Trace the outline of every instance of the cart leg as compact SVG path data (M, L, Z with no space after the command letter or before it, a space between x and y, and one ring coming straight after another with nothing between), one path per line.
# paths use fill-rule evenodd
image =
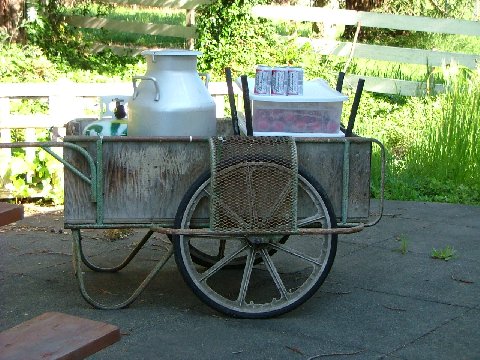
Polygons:
M209 306L228 315L246 318L264 318L279 315L294 309L311 297L321 285L329 273L335 257L337 244L337 235L332 234L308 236L290 236L284 244L282 235L250 236L199 237L183 235L174 236L175 261L184 279L198 297ZM298 180L298 227L335 228L336 223L334 211L324 191L319 184L304 171L299 169ZM182 201L177 214L175 225L179 228L201 227L202 223L197 220L210 196L210 179L208 178L194 189L189 190ZM209 253L209 247L213 247L221 240L226 242L218 259L205 268L199 267L196 263L198 252ZM235 268L227 268L231 263L235 263ZM208 221L202 225L208 227ZM262 262L257 264L259 257Z
M88 260L83 251L82 243L82 239L80 229L72 229L72 234L76 240L78 238L80 257L83 263L90 269L94 271L101 272L116 272L122 269L130 263L131 261L137 254L154 232L149 230L145 236L142 239L130 253L119 265L111 267L101 267L94 264L89 260Z
M83 272L81 266L81 260L83 261L82 255L80 229L72 229L73 241L73 262L75 274L77 278L80 291L82 296L89 304L96 308L106 310L113 310L127 307L129 305L138 297L148 284L170 258L173 253L173 247L171 247L165 255L160 259L152 270L131 295L125 300L119 303L110 305L101 303L91 297L86 290ZM143 237L148 239L152 232L150 230L148 237ZM137 249L136 247L132 253ZM138 250L134 253L138 252Z

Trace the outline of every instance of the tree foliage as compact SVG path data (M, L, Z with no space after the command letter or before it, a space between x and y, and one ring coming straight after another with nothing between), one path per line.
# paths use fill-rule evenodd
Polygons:
M260 63L265 63L271 59L273 55L271 52L274 44L274 30L271 24L266 20L255 18L251 15L251 7L256 4L267 3L265 0L217 0L210 4L201 6L198 10L197 22L198 36L196 46L203 54L199 66L205 70L213 70L213 73L221 73L224 68L228 66L237 71L242 72L254 65Z

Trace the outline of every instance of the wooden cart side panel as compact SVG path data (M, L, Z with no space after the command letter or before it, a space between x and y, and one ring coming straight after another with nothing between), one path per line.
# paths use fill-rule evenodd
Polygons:
M152 223L174 218L178 207L182 198L195 179L208 169L210 164L208 142L199 142L191 143L185 142L147 143L123 142L121 143L106 143L104 149L104 189L105 223L124 223L129 222Z
M335 214L338 215L341 213L341 207L342 185L341 177L343 166L343 143L321 143L299 142L297 145L298 158L299 166L303 167L320 185L324 189L334 208ZM299 198L299 216L301 216L303 208L301 208L302 200ZM308 215L311 209L306 209Z
M92 202L91 187L78 176L65 167L64 174L64 218L66 223L95 223L96 215L96 210L95 203ZM90 170L84 157L76 151L66 147L64 149L64 159L78 169L89 178L91 177ZM86 149L96 162L96 146L95 142L76 142L76 144Z
M372 146L371 142L364 142L360 143L350 143L350 150L349 180L348 191L348 195L347 222L365 221L368 219L370 210L370 200L371 160Z
M209 168L209 158L208 141L188 143L188 141L170 142L113 141L109 142L107 138L103 143L103 224L142 223L140 224L157 223L173 219L181 199L194 180ZM95 223L96 211L95 204L91 202L89 186L73 173L66 171L65 176L65 222L71 224ZM83 171L88 174L85 161L78 153L68 151L65 155L66 159ZM96 161L96 151L95 142L76 143L87 149Z
M325 191L334 209L336 217L340 220L342 216L343 198L343 187L344 153L345 146L344 142L319 143L320 142L299 142L297 145L299 160L299 165L303 167L307 172L315 178ZM365 221L369 215L371 142L355 142L350 144L348 197L347 202L347 221Z
M137 141L133 140L111 141L104 138L103 145L103 160L104 224L141 223L139 224L160 223L174 218L180 201L190 186L210 165L208 142L168 141ZM341 220L342 212L344 155L344 141L332 142L305 142L299 141L297 145L299 164L320 183L332 203L337 218ZM371 142L351 142L350 151L347 221L364 221L368 219L370 199L370 172ZM65 222L71 224L84 224L95 223L96 215L95 205L91 200L90 186L68 170L65 170ZM83 157L70 149L65 149L65 158L88 175L89 170ZM96 141L78 141L77 144L87 149L95 160L96 154ZM302 200L299 199L299 217L302 213Z

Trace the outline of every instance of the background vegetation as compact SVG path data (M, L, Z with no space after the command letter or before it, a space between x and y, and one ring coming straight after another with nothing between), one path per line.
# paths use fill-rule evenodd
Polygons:
M432 77L446 84L447 93L417 98L364 93L354 129L358 134L377 138L385 144L388 154L386 194L388 199L449 202L480 205L480 147L478 143L480 132L480 71L464 69L451 63L436 69L409 65L401 66L388 63L356 60L351 63L349 69L363 72L363 74L417 80L427 80ZM107 51L97 54L88 53L89 44L99 38L151 47L183 47L183 43L177 43L171 38L137 37L126 34L116 38L104 31L79 31L62 23L59 15L66 12L72 13L105 14L114 18L131 19L147 17L149 22L167 18L174 24L182 24L184 18L173 12L158 13L148 9L105 5L89 1L75 2L75 6L64 7L57 1L50 1L46 8L38 8L40 17L24 25L28 36L28 45L11 44L5 36L0 47L0 82L15 82L54 81L61 78L87 82L120 80L129 81L132 75L145 73L145 62L141 56L117 56ZM294 43L295 36L315 36L309 24L276 23L250 17L251 5L268 2L260 0L217 0L213 4L202 6L196 14L199 38L195 46L205 54L200 58L199 70L211 72L213 80L223 81L223 68L230 66L235 75L246 74L252 75L256 64L263 63L304 67L306 79L323 77L334 86L338 72L345 67L345 59L321 56L313 52L309 46L297 47ZM415 33L368 30L361 39L365 42L480 54L480 39ZM417 6L423 2L404 0L388 0L377 10L425 16L468 18L473 14L473 3L464 0L446 1L443 8ZM39 187L47 186L41 183L52 174L44 172L38 175ZM344 124L351 105L350 101L344 104ZM13 179L24 179L23 174L11 174ZM378 193L378 182L373 182L374 193ZM352 95L352 89L344 88L347 94ZM374 176L378 175L378 168L373 168Z

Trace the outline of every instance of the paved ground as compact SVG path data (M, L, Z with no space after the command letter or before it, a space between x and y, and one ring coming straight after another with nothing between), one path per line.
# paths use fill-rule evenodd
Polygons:
M410 202L387 202L385 215L379 224L358 234L341 236L337 256L331 273L316 295L298 309L280 317L266 320L243 320L224 317L201 303L184 283L172 259L130 308L116 311L93 310L80 296L71 266L71 236L68 230L63 231L62 211L26 217L22 222L0 228L0 331L48 311L58 311L120 326L122 337L121 341L94 355L94 359L315 359L319 358L344 359L480 359L480 207ZM125 283L140 277L167 246L167 241L159 236L141 255L140 260L115 279ZM131 248L130 240L109 241L102 238L87 241L88 253L98 259ZM447 261L431 259L432 248L441 249L451 245L456 251L456 258ZM99 291L114 296L117 292L109 278L100 283Z

